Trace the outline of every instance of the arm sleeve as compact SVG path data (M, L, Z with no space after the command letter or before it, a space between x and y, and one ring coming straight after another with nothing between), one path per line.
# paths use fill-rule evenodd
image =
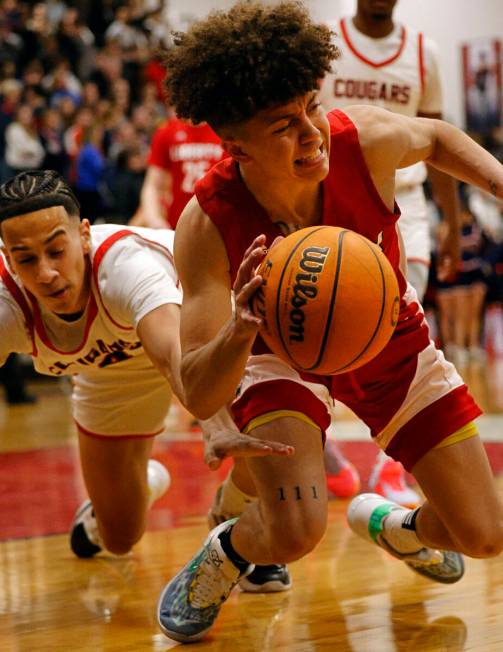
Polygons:
M423 51L425 70L424 89L418 109L419 113L443 113L443 104L442 89L438 61L438 49L435 43L429 38L424 38L423 43Z
M8 356L13 352L30 354L32 351L32 343L26 327L23 315L17 306L10 297L8 291L2 286L0 289L0 366L3 366Z
M127 238L126 246L116 243L103 259L99 275L100 291L104 302L111 315L121 324L136 327L141 319L151 311L164 304L182 304L182 294L172 260L156 248L135 238Z

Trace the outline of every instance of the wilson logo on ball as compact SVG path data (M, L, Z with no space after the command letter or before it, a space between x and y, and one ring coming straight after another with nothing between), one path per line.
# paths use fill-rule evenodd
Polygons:
M316 285L318 281L318 276L323 270L326 258L329 251L329 247L308 247L302 251L302 256L298 266L304 271L297 274L295 278L295 284L293 287L293 294L290 302L293 308L290 313L289 341L304 342L304 329L305 313L303 309L308 300L312 300L317 296L318 292Z

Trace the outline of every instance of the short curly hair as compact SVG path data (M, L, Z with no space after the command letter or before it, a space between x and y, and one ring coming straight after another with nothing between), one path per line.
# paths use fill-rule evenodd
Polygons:
M261 110L286 103L317 88L320 81L331 68L331 62L339 57L339 50L333 43L333 32L326 26L314 23L306 9L298 1L286 1L274 6L268 6L260 2L241 2L227 12L213 12L205 19L194 24L187 32L174 34L174 46L163 54L162 59L167 71L165 84L168 99L180 118L190 119L194 123L207 122L215 129L244 122Z

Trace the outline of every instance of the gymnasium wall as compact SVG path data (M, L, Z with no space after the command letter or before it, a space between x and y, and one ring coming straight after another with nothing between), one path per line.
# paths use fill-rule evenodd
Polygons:
M498 37L503 39L503 0L425 0L399 0L395 13L396 19L423 31L437 42L445 99L445 117L459 126L464 126L460 44L464 41L480 37ZM235 4L233 0L169 0L168 13L173 25L184 28L190 19L204 15L212 9L219 8L225 9ZM357 0L305 0L306 5L317 19L329 21L335 21L339 16L353 13Z

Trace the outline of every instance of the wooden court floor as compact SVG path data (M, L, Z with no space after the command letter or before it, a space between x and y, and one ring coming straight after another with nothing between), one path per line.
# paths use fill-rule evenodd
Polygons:
M185 429L189 422L179 413L168 434L157 443L154 455L169 467L174 484L151 512L148 532L130 555L123 558L104 555L91 560L77 560L69 550L67 530L74 510L85 495L79 469L66 386L56 383L36 384L33 389L40 399L35 406L8 408L0 401L0 652L159 652L180 646L161 635L156 623L156 601L164 585L199 547L207 531L204 516L225 468L220 474L210 473L201 462L201 445L198 434ZM329 507L329 525L324 539L313 553L290 566L293 582L292 591L277 594L253 595L235 591L224 606L211 636L189 648L224 652L259 652L263 651L302 652L333 650L339 652L502 652L503 644L503 556L485 561L467 559L465 577L451 588L426 581L382 551L356 538L345 523L346 500L333 500ZM503 446L498 440L499 429L503 433L501 370L490 367L474 370L469 380L473 394L490 411L492 438L488 448L496 474L503 470ZM371 443L356 441L342 444L362 468L364 482L376 451Z

